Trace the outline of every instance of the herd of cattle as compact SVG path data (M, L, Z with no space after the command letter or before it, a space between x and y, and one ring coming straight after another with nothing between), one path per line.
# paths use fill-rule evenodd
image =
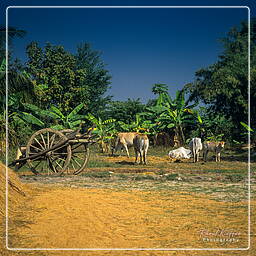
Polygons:
M135 164L138 163L140 156L140 164L147 164L147 153L149 146L149 140L148 135L135 132L124 132L122 133L118 133L114 144L112 147L112 155L119 150L125 149L128 157L130 157L129 152L129 147L134 147L135 155ZM216 162L220 161L220 154L224 147L225 142L221 141L222 142L217 142L207 141L202 144L201 138L192 138L189 144L190 150L183 147L180 147L169 152L169 157L175 159L188 159L193 157L193 162L199 161L199 157L200 151L203 151L203 157L204 161L207 161L207 155L209 151L215 152L216 158ZM20 159L21 157L25 157L26 147L21 147L17 149L16 160Z
M183 159L181 158L188 159L193 157L193 162L199 161L199 157L200 151L203 151L203 160L207 162L207 156L209 151L214 152L216 157L216 162L220 161L220 154L224 147L225 141L218 142L206 141L202 143L201 138L192 138L189 144L190 149L186 149L183 147L169 151L169 158ZM147 135L139 133L133 132L126 132L124 133L118 133L113 149L112 154L118 150L125 149L128 157L129 157L129 152L128 148L133 146L135 153L135 163L139 162L138 161L138 156L140 156L140 164L147 164L147 153L149 146L149 140Z

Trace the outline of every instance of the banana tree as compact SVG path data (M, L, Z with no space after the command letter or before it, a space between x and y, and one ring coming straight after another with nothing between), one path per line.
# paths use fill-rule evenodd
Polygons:
M55 106L51 106L50 111L52 116L56 116L55 117L59 123L58 125L52 126L52 128L59 129L64 129L66 128L71 129L75 129L82 123L84 118L86 118L82 115L78 114L84 107L84 105L85 104L81 103L72 110L69 114L65 115L56 107Z
M102 153L104 153L108 151L108 146L110 143L114 138L114 136L117 132L116 128L115 130L116 121L115 119L111 119L103 120L99 117L98 118L93 115L89 113L85 118L91 122L95 128L94 128L92 133L97 135L98 139L98 143L100 147Z
M8 88L9 100L11 97L16 98L16 101L23 102L31 102L34 98L35 100L34 87L31 78L29 73L28 73L24 70L20 72L10 69L8 71ZM4 57L0 65L0 88L1 104L5 104L6 84L6 60Z
M159 106L165 106L171 103L171 99L168 93L168 86L165 84L154 84L152 88L152 92L156 95L158 95L158 97L156 101L156 105Z
M59 130L66 129L75 129L83 122L84 116L78 114L80 110L85 106L81 103L71 111L68 115L64 115L59 109L52 105L49 110L44 110L32 104L23 104L26 110L30 111L29 113L24 111L22 112L16 112L12 114L12 118L18 122L22 122L30 124L35 126L38 128L43 128L48 127Z
M256 130L251 127L247 124L243 122L240 122L240 124L241 124L243 128L243 132L240 134L247 139L245 140L248 140L248 136L250 135L251 142L252 144L256 142Z
M126 132L130 132L132 131L137 132L141 132L146 134L150 134L150 129L151 131L156 124L153 123L149 120L145 120L144 115L144 113L140 113L135 115L135 121L132 122L128 124L121 121L118 122L119 125L122 130Z
M170 129L174 129L175 134L175 138L177 146L183 145L185 142L184 128L188 125L192 125L196 124L197 121L201 121L200 117L198 117L192 109L195 105L188 106L186 101L185 100L185 92L182 90L176 92L176 97L173 101L172 99L169 104L164 108L162 113L160 115L156 120L158 123L162 124L162 126L167 128Z

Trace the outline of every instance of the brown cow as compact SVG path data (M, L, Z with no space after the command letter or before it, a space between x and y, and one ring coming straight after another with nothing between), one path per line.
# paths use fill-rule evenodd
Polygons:
M224 141L218 142L207 141L203 143L203 155L204 161L207 161L207 155L209 151L215 152L216 156L215 160L217 161L215 162L219 162L221 161L220 156L221 151L224 149L225 142Z
M136 135L138 135L138 133L136 132L125 132L123 133L118 133L117 136L113 153L123 148L125 148L126 152L128 157L130 157L128 148L132 146L133 146L133 141Z

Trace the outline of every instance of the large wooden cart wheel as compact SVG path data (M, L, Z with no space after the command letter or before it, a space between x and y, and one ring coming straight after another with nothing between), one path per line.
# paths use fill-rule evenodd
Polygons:
M78 143L79 144L71 144L71 151L72 151L70 163L68 169L70 172L71 173L76 175L82 172L85 168L89 158L89 149L87 145Z
M26 160L32 172L36 174L51 174L49 173L59 174L63 173L67 168L70 162L71 156L71 146L67 143L67 138L64 134L59 131L50 128L46 128L40 130L33 134L28 142L26 150L26 157L30 157L32 159Z
M80 143L79 140L79 134L76 139L78 140L71 141L73 140L69 141L71 146L71 157L70 162L67 169L67 173L70 174L74 174L76 175L82 172L85 168L89 158L89 149L87 144L85 143ZM69 129L61 130L61 131L64 135L68 135L69 133L74 132L73 130Z

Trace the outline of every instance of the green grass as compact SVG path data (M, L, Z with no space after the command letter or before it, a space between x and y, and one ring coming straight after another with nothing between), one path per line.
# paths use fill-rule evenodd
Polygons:
M168 181L172 181L177 179L179 175L175 173L176 174L171 174L165 175L165 179Z
M207 172L212 173L223 173L221 174L229 173L244 174L248 172L248 170L246 169L208 169Z
M237 174L233 174L231 175L227 175L225 176L226 180L226 181L235 182L239 182L244 180L247 175Z
M107 171L104 171L100 172L96 172L82 173L83 178L84 177L97 178L109 178L111 177L111 173Z
M134 180L138 181L145 180L154 180L157 178L152 175L136 175L134 178Z
M92 159L94 160L89 160L87 166L87 168L91 168L106 167L119 167L121 166L115 163L108 162L100 160Z

